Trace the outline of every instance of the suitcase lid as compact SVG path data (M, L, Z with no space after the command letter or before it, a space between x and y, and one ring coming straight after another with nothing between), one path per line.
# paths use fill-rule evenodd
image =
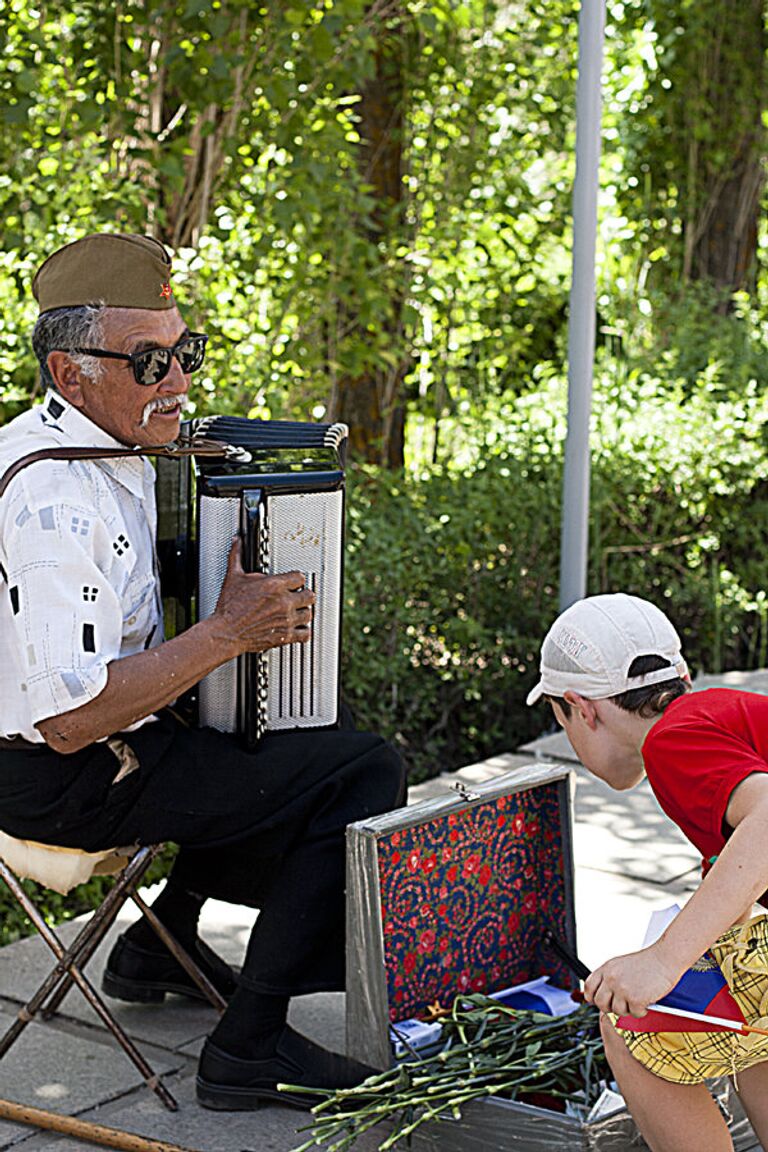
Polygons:
M575 949L571 823L572 772L567 766L534 763L531 767L513 770L485 783L350 825L347 831L347 1049L352 1056L383 1068L391 1062L389 1025L401 1020L428 1017L433 1007L447 1008L461 992L492 993L546 973L561 987L572 988L575 980L566 965L545 945L544 934L548 928L570 948Z

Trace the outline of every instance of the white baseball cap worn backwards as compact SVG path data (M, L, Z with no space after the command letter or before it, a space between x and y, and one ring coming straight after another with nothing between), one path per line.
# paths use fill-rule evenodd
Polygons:
M576 602L559 616L544 639L541 651L540 680L527 697L527 705L533 705L544 695L562 697L566 691L572 690L589 699L605 699L639 687L688 676L687 666L682 656L680 639L667 617L652 603L628 594L619 593L593 596ZM670 666L640 675L628 676L629 668L638 656L657 655L669 661Z

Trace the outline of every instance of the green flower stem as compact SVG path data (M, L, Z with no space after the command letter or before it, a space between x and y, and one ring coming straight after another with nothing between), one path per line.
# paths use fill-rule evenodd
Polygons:
M597 1026L596 1010L584 1005L568 1017L554 1018L507 1009L484 997L475 996L458 999L445 1023L446 1045L438 1054L407 1061L395 1068L377 1074L358 1087L331 1094L313 1108L312 1136L296 1152L305 1152L322 1143L332 1152L347 1152L363 1133L388 1120L394 1127L378 1147L387 1152L426 1123L460 1118L462 1108L475 1100L493 1097L514 1100L527 1092L535 1091L573 1100L587 1108L598 1097L601 1083L608 1073Z

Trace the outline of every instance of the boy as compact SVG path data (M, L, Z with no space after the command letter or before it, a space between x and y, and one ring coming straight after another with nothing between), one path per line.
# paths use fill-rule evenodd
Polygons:
M668 619L653 604L633 596L616 594L590 597L571 605L555 622L542 644L540 681L528 696L529 705L546 698L585 768L618 790L633 787L646 775L661 806L702 854L704 878L700 887L660 939L647 949L612 959L594 971L585 984L586 998L602 1010L604 1044L618 1084L652 1152L731 1152L733 1146L726 1125L704 1083L704 1078L731 1073L757 1137L768 1150L768 1037L730 1033L631 1033L614 1027L619 1015L644 1016L647 1006L667 994L685 972L710 948L749 1024L768 1028L768 916L750 917L753 904L768 890L768 696L723 689L693 693L677 634Z

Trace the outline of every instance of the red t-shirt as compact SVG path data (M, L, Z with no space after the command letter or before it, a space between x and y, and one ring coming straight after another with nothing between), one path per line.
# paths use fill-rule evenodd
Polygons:
M724 819L731 793L740 782L754 772L768 772L768 695L717 688L688 694L672 702L649 732L641 750L649 782L662 808L702 854L704 873L710 869L710 858L718 855L726 842Z

